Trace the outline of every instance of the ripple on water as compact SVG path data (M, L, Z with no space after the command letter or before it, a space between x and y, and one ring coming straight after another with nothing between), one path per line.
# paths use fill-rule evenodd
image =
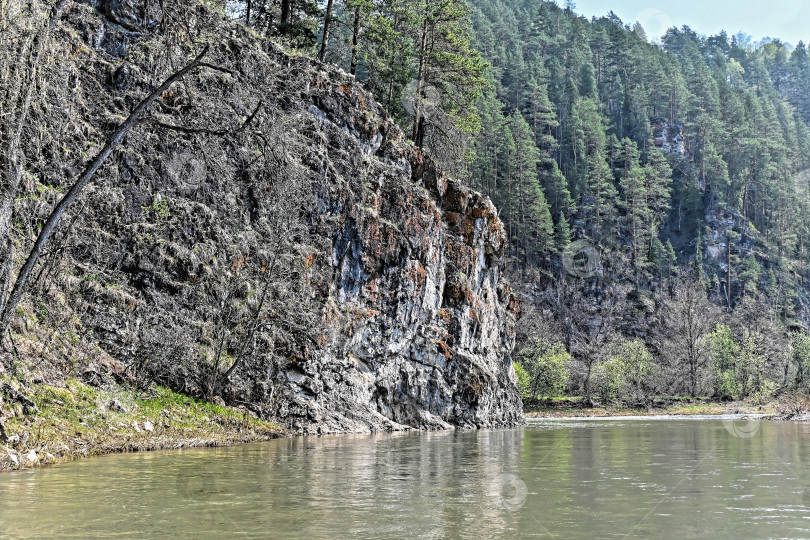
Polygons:
M810 511L810 443L810 431L797 424L764 421L753 438L734 437L719 420L669 419L665 420L544 420L516 429L287 439L235 448L113 456L1 477L0 487L0 533L13 537L92 536L115 533L124 536L264 536L270 531L283 531L286 537L456 537L563 538L619 536L638 537L722 538L806 536Z

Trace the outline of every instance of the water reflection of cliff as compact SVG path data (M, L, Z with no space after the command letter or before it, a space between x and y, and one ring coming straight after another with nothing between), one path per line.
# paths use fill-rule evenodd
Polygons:
M273 525L284 530L296 530L311 536L438 537L479 536L506 530L516 525L517 513L502 505L499 479L504 474L518 473L522 450L523 430L486 430L341 436L282 440L266 446L265 464L267 508L271 508Z

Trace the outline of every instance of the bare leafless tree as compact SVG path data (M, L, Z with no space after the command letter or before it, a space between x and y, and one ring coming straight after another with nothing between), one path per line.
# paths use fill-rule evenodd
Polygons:
M233 262L228 273L212 277L218 283L209 289L218 295L219 311L213 314L214 349L209 373L205 382L206 392L211 396L221 393L232 377L258 353L271 357L283 342L294 341L304 346L312 342L317 326L318 313L312 313L312 286L306 275L319 259L318 241L310 235L306 206L311 197L311 177L293 156L302 154L302 142L291 136L290 119L274 119L266 123L271 126L263 131L259 152L247 167L245 188L255 194L254 199L258 201L250 231L238 245L222 247L233 252L222 256Z
M675 284L672 296L665 300L663 310L663 322L660 332L661 350L662 356L666 358L681 382L676 384L676 391L680 387L694 397L698 394L701 388L700 384L710 359L710 354L707 337L714 327L720 314L719 309L708 301L703 283L691 273L680 277Z
M586 399L591 399L591 380L595 365L604 358L605 352L615 333L618 314L622 305L620 292L615 285L603 284L600 293L595 296L586 295L581 287L573 290L564 296L561 306L565 326L568 330L570 345L569 350L575 362L575 374L578 378L582 388L582 392Z

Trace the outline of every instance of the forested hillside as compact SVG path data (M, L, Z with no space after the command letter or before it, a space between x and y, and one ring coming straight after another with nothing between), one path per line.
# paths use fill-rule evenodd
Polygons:
M753 48L723 34L701 38L687 27L669 29L659 45L650 43L640 26L631 27L612 15L590 21L548 2L506 2L474 0L473 16L477 46L490 63L490 87L479 102L482 129L476 139L470 182L495 200L509 226L513 255L540 311L536 325L527 320L522 359L537 372L537 357L553 358L557 339L575 359L573 377L564 384L589 394L593 375L603 397L659 391L734 397L761 394L803 383L806 366L808 190L806 173L810 159L810 102L807 95L810 71L805 45L799 43L792 51L778 40Z
M772 286L795 289L795 275L807 262L805 209L807 190L800 177L808 165L810 103L806 94L810 66L803 43L792 52L776 41L755 49L741 46L723 34L703 39L687 28L668 30L660 46L649 44L640 27L633 31L613 16L589 22L548 2L478 2L474 15L478 46L491 63L492 88L479 105L483 122L472 170L473 183L492 195L507 211L508 220L530 226L517 228L521 252L527 259L543 260L566 244L569 230L607 248L627 247L635 280L652 277L675 248L678 262L694 257L696 240L704 224L722 216L748 222L758 250L743 254L733 248L731 286L724 277L710 271L709 286L732 307L771 278ZM537 174L548 203L537 205L532 218L519 210L521 195L531 189L534 162L540 163ZM785 321L796 316L794 303L782 297L778 307ZM549 208L557 234L556 244L547 235L545 207ZM724 242L713 231L708 246ZM719 250L709 249L712 260Z
M809 360L807 339L808 183L810 164L810 63L803 43L790 47L777 40L755 47L727 35L699 36L687 27L669 29L659 42L649 39L640 25L610 15L590 21L552 2L487 0L379 2L352 0L327 4L331 40L323 40L323 21L308 19L302 3L291 20L301 29L310 21L309 43L324 57L356 75L403 125L416 143L495 202L509 231L512 279L524 291L524 315L518 343L519 372L526 395L568 393L645 399L652 394L701 394L717 398L766 397L804 384ZM269 30L293 38L288 29Z

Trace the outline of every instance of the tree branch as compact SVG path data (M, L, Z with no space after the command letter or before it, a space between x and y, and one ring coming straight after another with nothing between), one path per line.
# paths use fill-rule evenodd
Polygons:
M240 126L234 129L214 130L206 128L199 128L175 125L162 122L153 117L145 118L140 122L144 123L148 123L162 128L189 134L203 134L215 136L223 136L235 134L245 130L254 119L264 102L260 101L254 110Z

